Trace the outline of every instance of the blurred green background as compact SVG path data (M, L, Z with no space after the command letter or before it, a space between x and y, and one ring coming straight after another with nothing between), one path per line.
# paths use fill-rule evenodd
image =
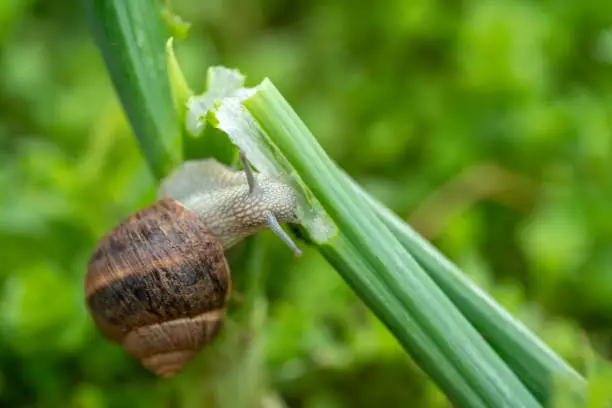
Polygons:
M612 3L603 1L437 0L392 0L382 3L360 1L174 0L174 10L193 25L189 37L176 43L177 56L192 88L202 93L209 64L240 68L252 85L269 76L335 160L368 190L408 220L484 288L579 370L584 371L589 340L604 357L612 355ZM171 381L157 380L116 346L106 341L94 328L84 308L83 283L86 262L97 239L121 218L154 199L155 185L140 154L84 18L80 1L9 0L0 2L0 398L1 407L233 407L250 400L259 407L354 408L385 406L448 407L448 402L320 256L310 249L299 261L267 231L261 235L266 246L264 296L254 303L234 301L229 321L221 337ZM243 244L229 254L238 293L250 291L241 274Z

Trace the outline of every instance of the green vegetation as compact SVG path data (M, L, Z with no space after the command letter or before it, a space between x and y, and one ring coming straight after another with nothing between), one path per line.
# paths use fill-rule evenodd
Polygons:
M610 101L612 85L604 74L612 58L608 15L590 3L536 6L513 1L466 4L455 8L431 2L394 2L376 9L347 2L315 2L286 10L276 3L207 3L180 1L173 5L191 24L190 35L175 42L177 60L169 59L175 100L164 80L163 46L169 32L184 37L188 26L167 13L168 33L148 0L127 2L89 1L88 17L126 111L126 117L80 10L68 2L49 5L15 2L0 11L3 69L0 126L2 148L0 237L6 266L0 274L0 403L10 406L305 406L310 407L449 406L440 389L464 406L500 406L505 398L514 406L538 406L536 399L558 407L576 406L570 391L582 382L563 359L588 378L588 407L603 407L609 399L610 367L601 357L609 356L612 323L611 218L605 197L610 196ZM229 124L220 111L206 116L212 123L195 139L184 130L182 139L172 109L206 81L209 92L224 79L205 75L209 65L238 66L252 86L268 76L257 93L243 102L273 143L256 146L254 162L260 169L281 166L295 182L297 175L338 228L338 236L307 249L305 258L297 260L268 232L228 253L237 291L244 293L244 302L233 302L228 325L218 340L174 380L159 382L94 330L83 308L82 279L89 251L101 234L123 216L153 199L156 181L180 159L212 154L229 162L228 141L220 131ZM465 279L464 272L554 350L549 354L500 309L492 309L487 296ZM460 272L394 214L368 198L368 192L401 216L462 268ZM570 374L560 383L554 398L549 385L551 372ZM333 160L360 184L354 184L319 149L304 123ZM316 221L295 232L317 241Z

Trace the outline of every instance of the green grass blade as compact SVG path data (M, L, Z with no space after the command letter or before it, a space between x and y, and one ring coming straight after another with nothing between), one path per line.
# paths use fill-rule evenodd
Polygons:
M245 105L250 109L268 133L276 136L274 140L291 163L298 166L301 177L307 179L307 184L319 189L317 197L325 197L325 186L316 186L316 180L325 177L321 174L315 174L311 179L306 173L317 167L344 180L356 194L352 200L367 206L371 214L376 214L406 251L412 254L436 283L511 367L539 400L545 402L550 400L555 378L560 376L568 380L577 391L581 391L584 384L582 377L532 333L515 319L510 316L504 309L467 279L457 268L429 243L419 236L402 220L381 204L376 202L333 163L315 160L314 155L309 157L307 145L291 145L311 136L304 125L271 83L264 81L256 95L245 101ZM324 154L319 146L315 146L316 154ZM358 207L352 207L351 212L359 211ZM278 118L286 116L283 122ZM310 143L316 143L311 138ZM308 169L306 163L311 163Z
M364 201L345 180L343 175L334 165L298 117L270 82L266 80L253 91L246 90L237 96L222 98L211 122L226 132L247 154L260 170L269 164L271 154L277 159L277 166L285 167L290 178L303 181L302 187L319 202L326 214L338 228L338 235L326 240L315 240L323 253L335 266L362 299L390 329L401 343L454 401L466 406L538 407L538 403L512 371L468 322ZM311 226L307 232L319 233ZM244 105L252 115L243 111ZM275 170L273 163L269 168Z
M383 301L375 301L366 302L371 310L377 315L387 316L386 324L394 335L420 366L430 368L425 370L432 379L451 399L461 406L466 407L490 407L456 367L442 353L438 348L433 345L429 336L406 310L398 299L376 278L377 272L364 262L360 254L360 250L351 244L344 235L340 235L332 245L323 245L320 250L330 263L357 293L377 292ZM354 274L356 270L364 272L361 274Z
M355 188L380 216L383 221L407 250L423 265L428 273L463 313L513 369L539 400L545 403L551 400L555 382L560 381L573 388L576 393L583 393L586 386L586 380L527 328L514 318L493 299L472 282L449 260L433 246L390 210L374 200L354 183Z
M170 87L176 114L177 112L179 126L183 129L187 108L186 104L188 100L193 94L192 90L189 87L174 53L174 46L173 48L174 38L169 38L166 43L166 62L168 71Z
M155 176L159 179L163 177L182 160L181 133L174 108L169 83L165 57L165 45L169 31L162 17L161 1L153 0L84 0L85 8L88 21L109 72L110 76L148 164Z

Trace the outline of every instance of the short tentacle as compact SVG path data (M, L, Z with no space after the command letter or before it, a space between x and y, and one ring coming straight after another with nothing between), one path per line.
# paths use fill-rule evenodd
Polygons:
M240 158L242 162L249 187L249 194L253 194L259 192L259 186L255 178L254 173L247 160L245 152L242 149L239 154Z

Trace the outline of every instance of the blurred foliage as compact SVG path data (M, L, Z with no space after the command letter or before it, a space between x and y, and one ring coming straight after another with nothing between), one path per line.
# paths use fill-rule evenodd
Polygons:
M404 217L581 372L593 372L591 344L606 359L612 355L612 111L612 3L601 2L493 0L475 1L391 0L382 5L362 1L173 1L173 6L190 25L190 37L176 42L176 52L189 84L201 93L208 64L236 65L254 85L268 75L336 161L371 192ZM195 407L238 406L239 395L255 392L263 407L319 408L393 406L446 407L449 403L412 363L385 328L367 310L333 270L313 251L297 261L269 232L261 234L266 253L261 262L264 294L253 301L233 301L230 320L221 336L175 379L160 382L95 330L83 306L83 276L88 256L97 239L123 216L154 199L155 187L86 25L79 1L11 0L0 3L0 254L0 407ZM243 259L247 246L241 244L229 254L237 291L250 297ZM593 407L601 406L602 384L611 383L609 370L593 382ZM234 378L249 372L252 389Z

